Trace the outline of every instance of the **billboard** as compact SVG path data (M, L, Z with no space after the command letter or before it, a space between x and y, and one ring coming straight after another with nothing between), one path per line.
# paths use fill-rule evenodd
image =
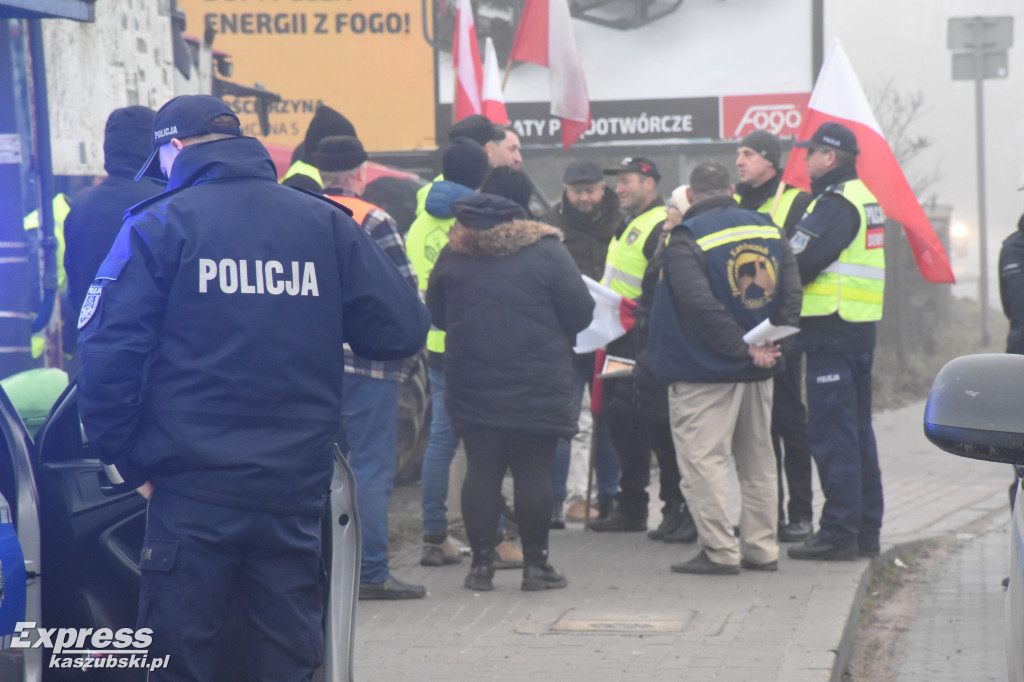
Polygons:
M434 76L433 49L424 37L423 15L417 0L291 0L273 3L262 0L178 0L178 6L186 13L186 35L201 37L207 28L216 31L214 50L229 54L234 68L231 80L248 85L259 83L283 99L270 107L271 134L261 138L267 144L293 148L300 143L316 108L322 102L350 118L366 148L371 151L409 150L434 147ZM237 111L247 134L258 135L259 125L251 99L224 97Z
M759 127L783 136L796 135L812 88L812 0L568 0L591 103L592 125L580 142L585 145L649 145L735 139ZM509 117L525 145L556 146L559 140L559 120L549 114L550 100L547 69L532 64L515 62L508 73L504 94ZM524 0L473 0L480 43L491 30L501 59L507 54ZM452 71L450 51L437 51L439 135L451 125Z

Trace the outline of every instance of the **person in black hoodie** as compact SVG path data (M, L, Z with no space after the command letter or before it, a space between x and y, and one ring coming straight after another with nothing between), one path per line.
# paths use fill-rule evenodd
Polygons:
M426 298L434 326L447 331L444 370L447 378L445 401L453 429L465 444L468 469L462 490L462 510L474 560L464 586L477 591L493 589L494 559L493 538L502 506L501 483L507 469L512 468L516 516L524 552L523 590L538 590L565 587L568 581L548 564L548 525L552 503L550 471L559 437L570 437L577 431L572 398L573 371L571 350L576 334L591 324L594 302L555 228L526 219L521 206L501 197L483 194L461 197L450 205L457 220L430 276Z
M124 213L134 205L163 191L164 183L150 177L141 178L138 183L133 181L134 176L146 160L150 152L154 111L148 107L132 106L115 110L107 117L104 140L104 168L109 175L100 184L80 194L75 200L65 221L65 247L64 264L68 282L68 314L76 321L87 291L122 226ZM68 328L77 334L77 324L68 324Z

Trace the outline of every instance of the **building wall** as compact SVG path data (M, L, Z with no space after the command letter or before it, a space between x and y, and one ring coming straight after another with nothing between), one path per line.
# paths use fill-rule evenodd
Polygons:
M142 105L157 108L174 95L174 73L169 0L106 0L96 3L94 24L64 20L48 20L43 23L54 175L103 175L103 134L106 118L113 109L131 105Z

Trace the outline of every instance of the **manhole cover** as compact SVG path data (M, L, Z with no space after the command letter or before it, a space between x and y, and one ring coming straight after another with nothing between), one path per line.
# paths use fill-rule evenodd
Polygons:
M570 610L554 623L551 629L557 632L607 632L640 634L645 633L682 632L694 617L694 611L686 611L672 616L635 614L624 615L590 614Z

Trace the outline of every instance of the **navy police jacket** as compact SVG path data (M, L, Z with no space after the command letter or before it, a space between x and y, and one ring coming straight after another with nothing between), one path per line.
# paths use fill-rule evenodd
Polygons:
M323 198L278 184L271 159L257 139L240 137L186 146L175 159L167 191L131 209L118 237L89 290L79 318L81 365L79 405L88 440L103 461L116 464L127 484L138 485L148 480L160 489L212 503L291 514L320 514L326 502L333 469L331 447L338 437L346 341L360 357L385 361L413 355L424 346L430 315L393 263L340 206Z

